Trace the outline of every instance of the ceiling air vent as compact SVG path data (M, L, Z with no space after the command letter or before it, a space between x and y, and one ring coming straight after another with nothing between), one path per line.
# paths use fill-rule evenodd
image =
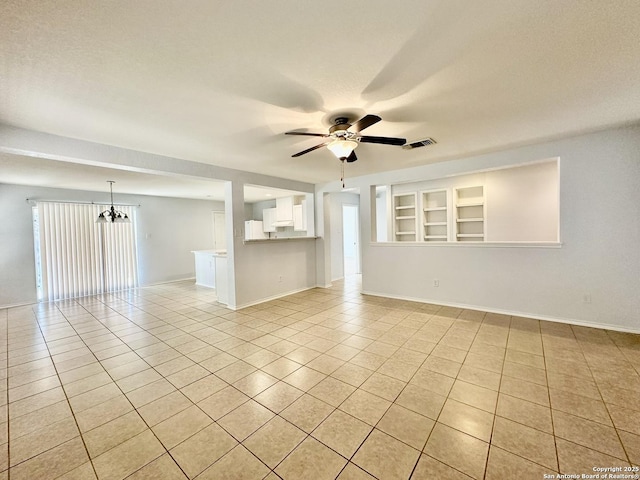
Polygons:
M404 145L402 148L407 150L426 146L432 145L437 143L434 139L429 137L423 140Z

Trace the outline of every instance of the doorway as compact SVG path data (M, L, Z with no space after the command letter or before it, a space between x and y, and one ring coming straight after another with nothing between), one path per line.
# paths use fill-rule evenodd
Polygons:
M342 218L343 220L343 269L345 277L352 275L361 273L360 260L359 218L359 207L356 205L349 205L343 204Z

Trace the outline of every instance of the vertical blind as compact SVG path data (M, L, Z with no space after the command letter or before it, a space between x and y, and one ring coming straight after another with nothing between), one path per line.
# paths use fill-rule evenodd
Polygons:
M132 219L132 223L94 223L100 212L109 208L101 205L46 202L37 202L40 246L41 296L42 300L56 300L114 291L137 286L137 261L135 239L135 218L132 207L122 206L117 207Z

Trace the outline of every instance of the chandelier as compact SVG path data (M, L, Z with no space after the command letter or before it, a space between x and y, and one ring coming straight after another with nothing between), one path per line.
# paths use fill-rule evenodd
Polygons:
M100 213L95 223L130 223L131 221L126 213L120 211L115 209L113 203L113 193L112 189L114 181L107 181L110 185L111 204L110 208Z

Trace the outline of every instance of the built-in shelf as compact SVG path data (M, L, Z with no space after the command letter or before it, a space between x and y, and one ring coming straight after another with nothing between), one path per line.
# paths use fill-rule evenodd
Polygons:
M456 206L455 210L456 228L456 241L484 241L485 231L485 190L483 185L478 186L462 187L454 189L455 202Z
M417 197L416 193L393 194L393 211L394 215L393 228L394 237L395 241L417 241Z
M442 207L424 208L423 210L426 212L442 211L446 211L448 207L444 206Z
M423 214L423 241L447 241L449 238L449 196L447 190L441 189L437 190L425 191L421 192L421 198Z

